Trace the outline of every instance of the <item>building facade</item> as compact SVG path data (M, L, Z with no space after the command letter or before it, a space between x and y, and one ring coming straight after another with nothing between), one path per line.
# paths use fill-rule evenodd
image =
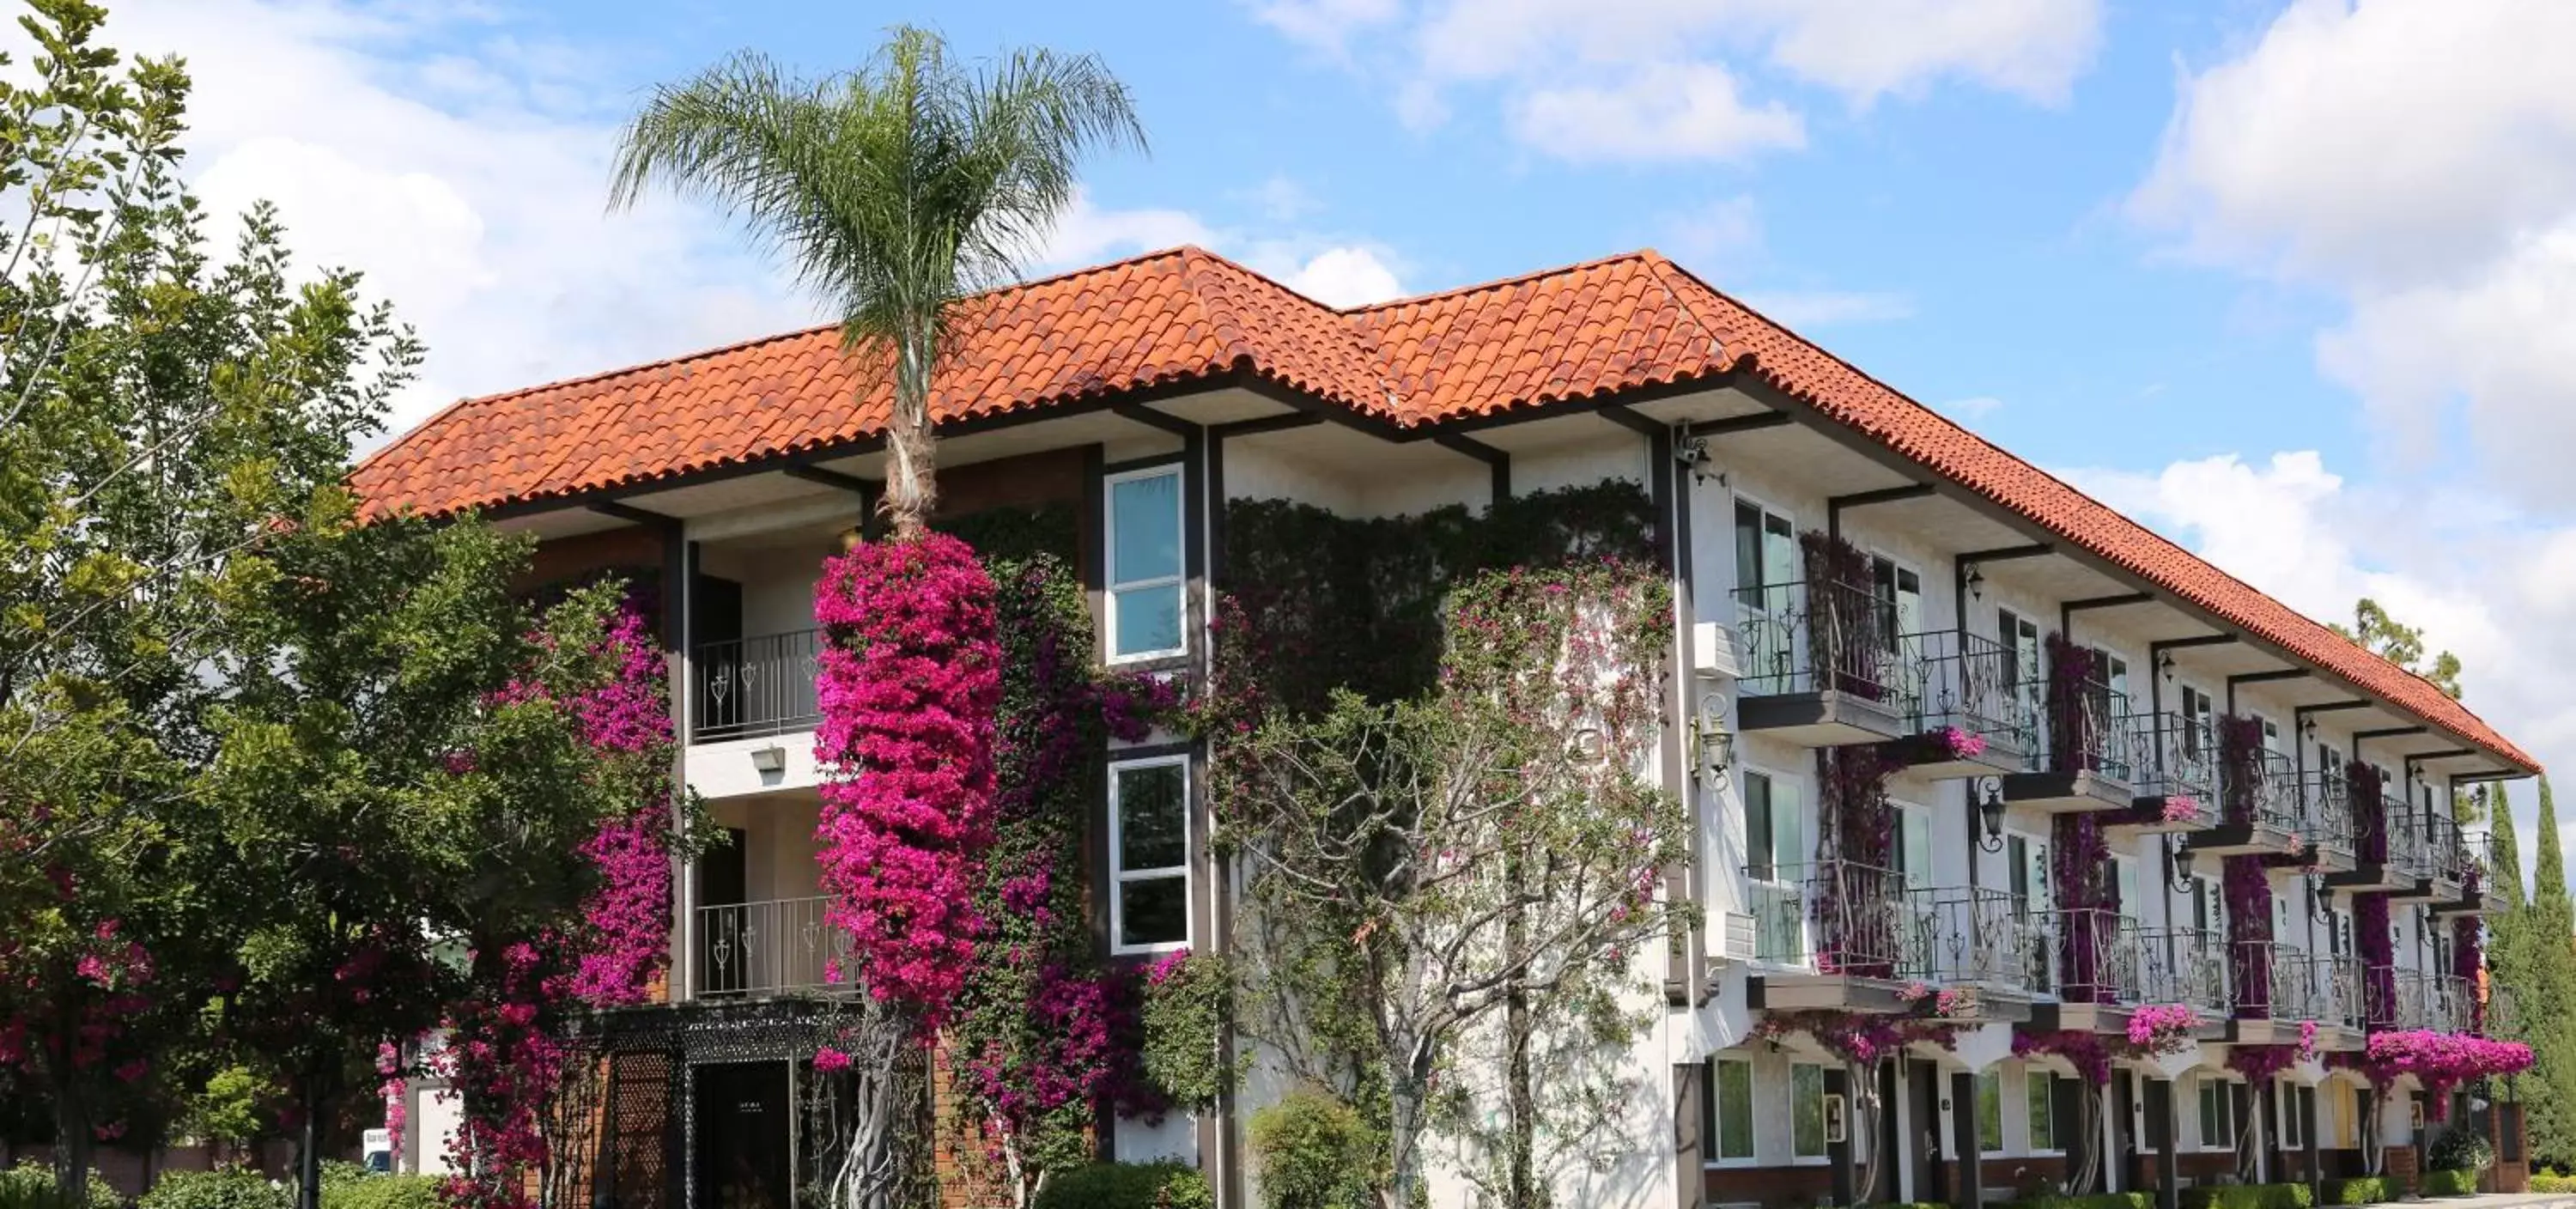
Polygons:
M1288 499L1349 517L1392 517L1619 479L1647 494L1677 599L1660 780L1691 808L1697 856L1664 879L1706 922L1657 961L1658 1020L1629 1058L1639 1092L1605 1169L1566 1175L1564 1203L1662 1206L1995 1200L2088 1172L2088 1191L2357 1172L2374 1145L2400 1165L2426 1137L2410 1094L2374 1101L2329 1058L2390 1030L2476 1034L2497 1021L2473 939L2489 906L2482 838L2452 821L2455 789L2538 772L2534 761L2452 699L1792 334L1650 252L1420 298L1335 312L1204 251L1182 248L1011 288L967 303L936 390L943 516L1003 507L1067 510L1105 665L1202 677L1233 504ZM609 1023L608 1122L595 1146L605 1194L637 1204L709 1206L793 1184L800 1014L837 956L817 883L813 586L821 563L874 506L891 386L820 329L454 405L368 460L356 480L373 507L483 514L540 538L539 581L613 570L659 585L685 776L732 838L679 877L667 1003ZM1205 750L1162 734L1111 752L1090 870L1099 942L1114 959L1227 947L1228 878L1207 850ZM1254 1204L1243 1121L1275 1087L1258 1078L1204 1117L1103 1123L1104 1154L1197 1163L1229 1206ZM1855 1068L1821 1034L1897 1025L1896 1056ZM2189 1008L2183 1044L2121 1051L2141 1010ZM2102 1112L2081 1111L2084 1037L2111 1051ZM423 1090L408 1162L433 1166L440 1109ZM1896 820L1887 843L1852 841L1845 821L1861 799ZM1471 1204L1455 1181L1438 1180L1436 1203Z

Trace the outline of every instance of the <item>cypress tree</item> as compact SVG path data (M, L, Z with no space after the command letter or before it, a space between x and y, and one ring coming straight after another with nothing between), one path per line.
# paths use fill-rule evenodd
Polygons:
M2511 965L2517 969L2516 1008L2523 1018L2523 1037L2534 1047L2535 1068L2518 1082L2529 1113L2530 1144L2535 1161L2565 1170L2576 1163L2576 903L2571 903L2559 830L2549 783L2543 778L2539 787L2537 855L2530 905L2513 924Z

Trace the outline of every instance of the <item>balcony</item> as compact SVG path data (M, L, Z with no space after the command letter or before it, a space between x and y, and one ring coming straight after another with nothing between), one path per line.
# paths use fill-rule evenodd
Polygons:
M819 721L815 684L820 631L806 630L701 644L694 649L691 741L700 743L765 736L812 729Z
M2386 819L2386 859L2380 874L2381 882L2394 885L2389 892L2392 901L2431 902L2459 897L2458 886L2440 882L2444 851L2457 841L2458 825L2447 815L2426 816L2405 810Z
M847 991L847 982L835 985L827 975L851 950L849 934L825 922L826 897L703 906L697 909L698 956L692 990L700 998L756 998L798 993L811 994Z
M2147 934L2135 921L2103 907L2053 911L2041 920L2048 954L2054 959L2053 979L2037 988L2055 994L2057 1003L2044 1003L2035 1008L2035 1028L2124 1034L2131 1009L2152 1002L2172 1002L2157 997L2153 988L2158 962L2148 954Z
M1899 636L1895 644L1895 703L1910 735L1903 752L1908 771L1936 778L1974 777L2030 769L2038 752L2044 685L2023 675L2017 679L2012 653L1992 638L1954 630L1932 630Z
M2127 743L2130 752L2125 763L2134 791L2132 807L2103 821L2117 836L2152 833L2198 832L2212 824L2218 807L2219 763L2214 732L2173 712L2144 711L2119 717L2114 727Z
M2324 1024L2336 1009L2333 983L2318 981L2317 960L2302 948L2273 941L2241 941L2229 946L2228 976L2232 997L2229 1041L2244 1044L2297 1043L2301 1025L2312 1020Z
M2316 865L2328 875L2352 872L2357 866L2357 851L2346 777L2340 770L2311 770L2293 773L2299 829Z
M1755 963L1771 967L1748 982L1750 1007L1779 1009L1829 1008L1894 1013L1911 1007L1899 997L1911 931L1902 874L1845 860L1795 865L1751 865L1744 869L1747 906L1753 919Z
M2220 816L2209 830L2190 837L2187 847L2196 855L2258 855L2294 861L2304 860L2308 842L2303 826L2298 779L2289 758L2274 751L2249 752L2242 771L2225 774L2248 776L2249 785L2222 784Z
M2448 916L2476 916L2505 910L2506 902L2493 888L2497 883L2492 867L2491 836L2485 832L2455 832L2455 838L2446 851L2436 856L2444 872L2436 879L2458 889L2458 897L2435 901L2431 906L2435 913Z
M2054 959L2047 916L2030 913L2025 905L2003 890L1973 887L1917 887L1904 892L1902 951L1896 972L1900 979L1936 988L1972 991L1971 1006L1949 1013L1952 1019L2019 1022L2030 1019L2030 1000L2053 985Z
M2114 693L2107 685L2095 683L2083 689L2071 726L2053 725L2040 762L2045 770L2006 775L2002 790L2007 803L2051 813L2078 813L2128 810L2136 805L2136 748L2129 732L2131 713L2124 695Z
M1820 581L1739 589L1733 594L1737 617L1739 730L1767 734L1812 748L1884 742L1912 733L1898 705L1897 655L1880 618L1880 603L1868 588Z
M2382 966L2369 968L2364 979L2366 1018L2371 1031L2402 1030L2428 1030L2447 1033L2470 1033L2477 1022L2471 989L2465 979L2451 975Z
M2139 934L2141 1002L2183 1004L2211 1016L2224 1015L2230 1008L2224 941L2213 935L2191 927L2144 929Z

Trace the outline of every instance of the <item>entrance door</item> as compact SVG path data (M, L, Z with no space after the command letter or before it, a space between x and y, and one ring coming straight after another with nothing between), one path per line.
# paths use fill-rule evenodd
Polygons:
M791 1209L794 1200L790 1169L790 1107L789 1064L782 1061L701 1066L695 1070L696 1151L694 1157L694 1209Z
M1912 1110L1913 1140L1909 1147L1915 1157L1915 1178L1912 1199L1918 1203L1942 1203L1948 1200L1946 1170L1942 1160L1941 1141L1942 1117L1941 1111L1943 1078L1934 1062L1910 1058L1907 1081L1915 1100Z

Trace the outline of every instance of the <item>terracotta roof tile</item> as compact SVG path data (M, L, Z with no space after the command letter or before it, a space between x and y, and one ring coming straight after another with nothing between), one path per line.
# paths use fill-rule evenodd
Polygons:
M1182 247L996 291L962 304L934 389L932 413L940 422L1000 414L1241 370L1405 427L1714 376L1738 367L2141 578L2535 772L2538 764L2447 695L1794 335L1652 252L1628 254L1447 292L1336 312L1211 252ZM366 460L353 480L373 508L406 507L437 514L629 486L870 437L881 431L893 402L885 357L851 355L827 326L599 375L456 403Z

